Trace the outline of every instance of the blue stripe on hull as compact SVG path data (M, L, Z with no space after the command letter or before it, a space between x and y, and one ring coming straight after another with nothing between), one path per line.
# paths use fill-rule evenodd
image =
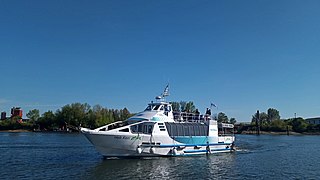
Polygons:
M178 142L184 144L204 144L208 142L212 142L212 138L211 137L203 136L175 136L177 137L173 137L171 138Z
M211 143L207 144L170 144L154 145L142 145L142 147L160 147L164 148L173 147L181 147L183 146L188 147L203 146L209 146L207 145L211 146L224 145L230 145L233 143Z
M184 153L202 153L200 152L204 153L202 152L206 153L209 151L206 150L185 150ZM220 151L230 151L232 150L228 148L224 148L222 149L212 149L211 152Z
M205 150L185 150L184 153L198 153L202 152L206 153L209 151Z

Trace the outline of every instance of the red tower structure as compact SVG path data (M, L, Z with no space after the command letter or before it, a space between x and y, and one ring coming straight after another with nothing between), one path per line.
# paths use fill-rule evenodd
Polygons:
M11 110L11 118L12 118L17 116L21 118L20 119L22 118L23 114L23 113L20 107L13 107Z

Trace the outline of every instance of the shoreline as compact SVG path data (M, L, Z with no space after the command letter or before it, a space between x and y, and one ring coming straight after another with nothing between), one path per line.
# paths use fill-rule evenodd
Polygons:
M288 135L287 132L283 132L267 131L260 131L260 135ZM290 135L320 135L320 132L302 132L302 133L290 131L289 134ZM234 134L250 135L256 135L256 132L254 131L243 131L240 133L236 133Z
M15 130L0 130L0 133L3 132L17 133L24 132L62 132L71 133L67 131L37 131L22 129L17 129ZM279 132L269 131L260 131L260 135L288 135L287 132ZM320 132L305 132L301 133L289 131L289 135L320 135ZM243 131L240 133L236 133L234 134L251 135L256 135L256 132L254 131Z
M17 129L15 130L0 130L0 132L32 132L34 131L22 129Z
M15 130L0 130L0 134L2 132L17 133L26 132L37 133L41 132L39 133L74 133L77 131L47 131L33 130L17 129Z

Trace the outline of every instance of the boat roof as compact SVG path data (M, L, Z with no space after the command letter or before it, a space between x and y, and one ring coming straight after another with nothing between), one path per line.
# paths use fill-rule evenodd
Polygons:
M150 102L152 103L148 103L148 105L159 105L164 104L165 105L169 105L170 103L163 101L152 102L154 101Z

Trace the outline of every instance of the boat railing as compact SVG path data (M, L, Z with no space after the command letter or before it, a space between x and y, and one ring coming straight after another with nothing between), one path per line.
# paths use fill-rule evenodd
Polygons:
M96 129L96 130L101 131L107 131L115 129L128 125L128 122L126 121L118 121L111 123Z
M227 137L234 136L234 126L233 124L225 123L218 123L218 133L221 138L221 136L223 137Z
M200 114L196 113L183 112L175 111L173 113L174 119L175 121L180 122L205 122L212 119L216 120L216 116L211 116L207 114L205 115Z

